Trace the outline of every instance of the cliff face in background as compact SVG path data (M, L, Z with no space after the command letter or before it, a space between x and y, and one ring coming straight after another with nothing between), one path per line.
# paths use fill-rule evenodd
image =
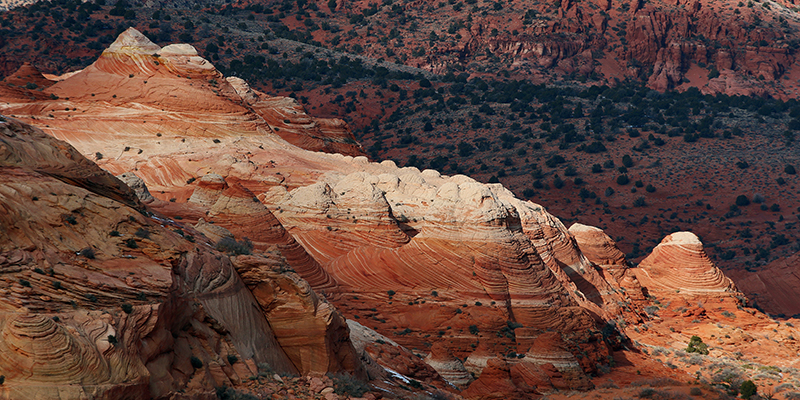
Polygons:
M241 78L226 78L188 44L158 47L133 28L121 35L94 64L39 91L17 86L0 86L0 111L39 128L3 118L0 154L0 261L4 281L0 373L7 377L2 389L11 398L77 397L80 390L105 398L165 397L182 390L200 395L221 386L247 387L245 378L259 374L259 364L266 364L275 372L304 374L319 396L321 374L348 372L384 388L385 393L407 393L409 378L422 382L422 388L450 391L442 396L526 398L563 389L587 390L610 380L626 385L640 376L687 380L683 372L664 366L683 361L688 371L713 381L714 369L681 357L650 353L657 348L683 349L692 334L708 338L717 358L792 368L798 331L747 307L747 299L709 259L699 239L689 231L670 234L638 267L631 266L609 235L597 228L576 223L569 228L539 205L518 199L500 184L482 184L469 177L369 161L364 157L313 151L360 151L345 124L309 117L298 103L251 90ZM212 249L216 243L249 247L254 254L228 257ZM792 378L789 374L768 381L775 386Z
M637 80L658 91L695 87L708 94L750 95L794 98L797 85L798 22L792 1L751 2L698 0L621 2L609 0L543 2L537 1L485 1L440 3L406 0L383 4L355 1L301 3L295 15L293 3L243 1L234 5L213 1L200 1L205 15L220 15L224 24L238 30L217 31L210 22L198 33L199 20L187 27L173 28L168 20L152 25L150 16L166 3L151 0L128 2L133 14L122 18L125 10L111 12L111 18L92 21L97 12L108 13L111 6L82 6L82 21L65 21L65 14L43 13L44 22L84 33L83 37L67 39L92 43L89 49L56 49L58 60L42 49L54 46L56 38L39 36L40 32L8 32L16 43L3 43L9 56L0 58L3 75L19 68L21 61L10 54L25 53L28 60L63 68L77 57L85 58L111 41L99 33L113 28L118 21L142 20L140 27L167 39L181 29L207 44L224 46L223 34L241 43L263 33L308 42L371 59L404 65L406 70L428 71L438 74L468 70L477 74L508 74L519 79L549 82L565 80L612 84L626 80ZM258 18L243 22L234 15L241 9L252 10ZM169 2L170 7L190 9L188 4ZM294 126L307 123L288 118ZM22 46L32 40L42 46ZM14 16L5 26L20 22ZM209 57L216 50L207 50Z

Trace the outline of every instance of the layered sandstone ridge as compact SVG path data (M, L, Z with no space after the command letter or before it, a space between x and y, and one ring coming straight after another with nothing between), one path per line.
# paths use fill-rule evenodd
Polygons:
M36 115L46 132L75 146L88 158L97 160L101 165L113 158L120 167L112 172L116 174L133 171L145 179L152 190L160 190L160 186L174 186L179 182L167 182L163 179L188 180L195 171L179 170L169 158L153 157L145 161L130 156L136 154L159 154L167 147L172 151L190 153L197 148L219 144L222 137L239 138L270 136L281 142L283 136L292 143L312 149L357 155L362 153L343 121L312 118L293 99L273 98L259 93L259 103L252 106L236 92L242 88L232 86L212 64L199 56L192 45L178 44L160 47L131 27L122 34L93 64L50 85L44 89L28 90L22 87L4 85L0 95L13 101L3 105L3 113L21 116ZM6 81L22 74L29 80L35 75L40 81L44 79L38 71L23 67L18 74L12 74ZM87 136L84 131L105 130L105 136ZM30 97L34 97L38 103L32 105Z
M220 95L204 98L193 93L211 88L211 80L189 79L165 68L171 55L151 56L160 50L129 29L95 65L50 87L78 109L95 108L93 123L72 113L47 121L54 136L63 135L90 156L100 144L106 153L98 162L113 173L134 173L163 201L156 208L191 223L199 231L214 232L220 237L250 238L258 251L273 251L316 289L323 290L350 316L385 300L387 293L398 293L391 306L382 308L382 317L372 318L369 327L386 332L395 326L412 333L402 337L405 345L425 349L426 335L450 326L445 335L450 341L439 354L451 352L465 358L472 338L465 333L475 324L478 336L492 342L492 353L514 342L514 330L524 326L532 332L555 330L563 332L572 352L589 353L579 365L589 372L610 353L594 326L609 313L602 309L604 303L615 304L616 295L582 256L566 228L539 205L518 200L500 185L485 185L463 175L447 177L435 171L399 168L391 162L372 164L364 158L305 151L272 134L255 109L265 102L239 82L216 79ZM328 359L331 365L351 366L346 354L337 354L326 341L319 352L286 351L299 370ZM114 81L128 86L139 74L147 74L127 96L138 101L122 104L99 90ZM175 97L157 95L158 105L137 109L148 97L141 92L156 82ZM326 316L324 303L313 303L314 312L306 311L298 315ZM37 110L29 105L11 104L16 115ZM188 57L187 66L198 65L187 48L178 53ZM261 307L268 307L268 294L256 295ZM118 111L126 118L95 118ZM308 332L322 332L323 326L310 323ZM501 328L508 332L501 340L492 339ZM188 105L197 108L189 115L181 110ZM339 329L334 317L326 329ZM264 268L248 267L246 271L260 271ZM106 107L100 112L99 96ZM184 105L185 96L196 96Z

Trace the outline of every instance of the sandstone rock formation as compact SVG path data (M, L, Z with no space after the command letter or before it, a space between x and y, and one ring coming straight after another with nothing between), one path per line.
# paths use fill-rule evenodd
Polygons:
M653 252L641 262L636 272L637 276L648 291L667 291L676 292L688 295L708 295L717 294L727 296L736 290L731 280L724 275L710 260L703 249L703 245L695 234L689 232L676 232L664 238L660 244L654 248Z
M572 234L582 254L591 262L599 267L604 279L614 287L624 290L627 296L636 300L643 300L642 289L635 275L629 268L629 263L612 238L598 228L576 223L569 227L570 234Z
M445 347L440 341L432 346L430 354L425 358L425 362L436 370L439 375L448 382L457 387L466 387L472 380L471 376L464 366L460 359L452 355L452 352Z
M611 291L578 250L567 229L540 206L518 200L500 185L484 185L462 175L447 177L435 171L399 168L391 162L371 164L365 158L309 152L285 142L263 117L269 101L235 80L231 85L186 46L168 46L162 49L130 29L94 64L48 88L59 97L51 109L83 109L102 100L105 108L95 108L91 117L53 110L47 132L70 141L88 155L95 155L99 143L106 154L95 157L103 167L118 174L132 171L145 182L151 194L164 201L153 205L161 214L172 215L216 237L249 238L259 252L273 252L315 288L325 293L346 315L354 316L392 292L398 293L381 318L372 318L369 328L411 332L393 338L412 348L427 349L425 335L443 330L450 341L447 350L466 358L471 340L468 327L476 325L479 338L506 328L508 334L492 346L494 352L514 342L513 330L520 325L536 331L556 329L577 345L570 350L589 353L581 366L591 370L608 352L595 326L604 315L599 306ZM329 348L316 353L289 352L299 370L319 371L318 362L351 367L350 356L331 350L343 335L337 333L320 346ZM324 303L303 302L306 312L312 332L343 328L334 319L322 325ZM5 105L17 115L25 115L25 110ZM265 292L260 306L273 302ZM405 302L416 306L396 313ZM591 295L580 293L582 287L596 291ZM267 270L250 265L246 271Z
M197 394L223 384L236 384L267 362L276 371L318 374L345 370L360 376L386 377L380 367L430 385L460 384L469 399L501 395L523 398L554 389L589 389L589 375L608 363L625 338L617 330L650 317L637 311L652 301L644 294L721 301L736 294L733 284L709 261L697 237L684 231L669 235L638 268L631 268L610 237L598 229L575 224L569 229L540 205L517 199L499 184L482 184L468 177L368 161L365 157L307 151L323 132L345 141L346 126L308 118L296 103L269 98L246 87L243 81L225 78L186 45L159 47L134 31L126 31L96 63L42 91L60 97L8 102L0 108L30 122L43 123L48 134L66 139L108 171L119 174L136 188L136 193L80 155L72 147L12 121L3 123L0 175L0 264L7 283L1 307L10 311L1 323L8 347L0 349L0 368L25 362L20 353L55 358L47 349L23 343L26 335L44 338L71 352L92 351L66 367L63 382L79 378L98 383L90 390L114 391L130 398L148 393L158 398L183 388ZM8 369L6 387L25 398L48 389L21 383L22 372ZM224 256L210 248L223 240L246 242L251 242L253 255ZM359 344L351 344L346 318L359 321ZM87 376L81 375L88 365L102 365ZM131 304L131 312L117 310L120 303ZM229 365L228 354L242 361ZM192 366L192 354L204 367ZM79 312L65 306L76 301ZM33 317L36 313L60 319Z
M17 121L5 119L0 124L0 228L0 266L3 282L0 325L0 374L6 376L1 395L8 398L23 399L77 398L120 399L162 398L178 391L209 395L215 387L237 384L258 371L258 364L268 365L273 371L291 373L313 368L360 371L359 359L350 358L350 364L297 362L287 355L270 325L287 318L280 309L264 312L238 275L229 259L187 239L176 223L151 216L128 187L81 156L73 148ZM314 303L315 294L298 278L276 272L269 278L290 280L284 287L297 289L277 295L280 301ZM320 314L323 325L314 332L334 340L326 349L343 356L351 348L342 319L336 328L323 324L328 318ZM292 333L292 350L317 347L315 343L299 341Z

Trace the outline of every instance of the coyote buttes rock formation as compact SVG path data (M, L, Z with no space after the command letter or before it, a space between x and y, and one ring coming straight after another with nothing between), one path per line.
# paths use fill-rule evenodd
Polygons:
M365 157L315 152L309 138L329 131L331 141L347 145L345 125L308 118L297 104L255 92L238 79L226 79L187 45L159 47L130 29L93 65L41 91L58 96L8 98L1 110L44 127L134 186L137 194L62 143L10 121L4 133L19 142L18 130L38 139L22 146L2 136L1 158L6 164L0 201L0 264L6 284L0 306L10 311L0 324L9 338L0 350L6 390L19 390L30 398L36 389L21 384L22 373L6 365L18 365L25 335L47 338L55 349L93 350L74 365L104 364L89 376L65 374L60 382L78 379L97 383L97 389L161 396L183 389L198 392L238 381L257 372L256 364L267 361L276 371L310 373L347 371L364 376L362 358L373 356L377 364L426 383L445 386L441 376L464 388L468 398L484 398L499 393L522 398L556 388L586 389L592 386L587 375L608 363L623 338L610 320L640 321L631 300L648 301L637 289L635 275L648 290L712 296L733 290L731 283L707 259L697 238L687 232L670 235L638 269L630 269L611 239L601 231L577 225L570 230L540 205L520 200L499 184L483 184L463 175L445 176L436 171L397 167L393 162L371 163ZM256 254L228 258L212 250L203 234L252 245ZM378 338L353 348L344 315L406 347ZM37 357L52 358L51 349L32 346ZM382 376L373 362L369 362L370 376ZM117 311L120 303L132 305L131 313ZM192 354L205 366L199 369L189 361ZM228 365L228 353L242 361ZM147 217L153 210L167 217ZM80 312L64 305L77 302Z
M338 371L362 372L340 316L338 327L326 325L336 313L329 305L325 315L287 313L286 309L262 309L240 279L229 259L209 250L205 245L188 240L173 222L152 217L128 187L78 154L71 146L15 121L3 119L0 123L0 275L2 282L0 306L0 375L5 375L0 397L17 399L60 399L71 398L124 399L161 398L178 391L210 395L215 387L236 384L258 372L256 364L267 363L275 372ZM282 290L274 298L283 303L316 304L319 311L324 309L308 286L297 278L274 271L261 282L281 281ZM316 337L299 338L295 333L275 333L271 326L289 317L315 326ZM330 337L328 355L307 360L293 353L313 354L319 346L314 341ZM293 349L288 356L283 347Z
M536 330L559 329L586 354L584 367L591 369L609 353L595 328L597 309L589 313L581 304L590 305L571 283L569 275L585 274L598 292L597 303L609 289L578 252L565 227L537 204L519 201L499 185L485 185L463 175L446 177L435 171L399 168L391 162L372 164L364 158L308 152L286 142L270 126L268 109L285 107L251 91L234 79L233 86L188 47L173 45L161 49L132 29L127 31L91 66L47 88L60 99L46 100L37 108L53 114L47 121L51 135L66 139L114 173L133 172L145 182L151 194L162 200L175 199L155 207L167 214L186 215L187 221L211 221L238 237L248 236L262 251L275 244L288 263L316 289L324 290L346 314L355 315L361 307L371 308L391 290L399 295L380 320L370 324L374 330L399 326L413 333L403 337L403 344L425 349L425 335L450 325L453 344L447 347L462 356L472 339L461 333L474 324L486 335L518 324ZM13 103L4 105L8 112L19 116L36 110L28 104ZM348 301L352 293L365 300ZM398 307L409 302L419 307ZM501 339L495 345L499 352L503 345ZM102 145L103 157L95 154ZM88 110L84 115L71 109ZM257 229L250 219L259 220Z
M713 264L704 251L702 242L692 232L676 232L664 238L660 244L654 248L653 252L641 262L637 271L637 275L642 283L649 291L660 290L677 291L688 295L699 294L708 295L716 293L725 294L736 291L732 281L728 278L717 268Z

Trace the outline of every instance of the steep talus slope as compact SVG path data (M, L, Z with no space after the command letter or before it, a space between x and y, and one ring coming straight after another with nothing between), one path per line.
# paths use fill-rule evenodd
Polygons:
M198 242L205 238L188 238L176 223L150 216L128 187L81 156L73 148L15 120L4 120L0 125L3 156L0 165L0 264L3 283L0 319L3 340L0 345L0 374L5 375L2 396L17 399L78 398L86 394L94 398L160 398L180 390L197 394L213 392L214 387L234 385L259 372L257 365L263 363L277 372L361 371L359 360L354 358L341 317L337 328L326 324L337 313L329 304L325 316L264 309L243 282L230 260ZM309 362L285 352L281 340L294 340L289 348L315 352L316 340L328 335L336 338L326 351L351 360L348 364L330 363L325 355ZM281 302L310 302L325 310L305 282L290 276L282 292L274 296ZM316 326L315 334L299 341L294 333L275 333L270 324L288 318ZM286 280L287 275L276 271L262 282Z

